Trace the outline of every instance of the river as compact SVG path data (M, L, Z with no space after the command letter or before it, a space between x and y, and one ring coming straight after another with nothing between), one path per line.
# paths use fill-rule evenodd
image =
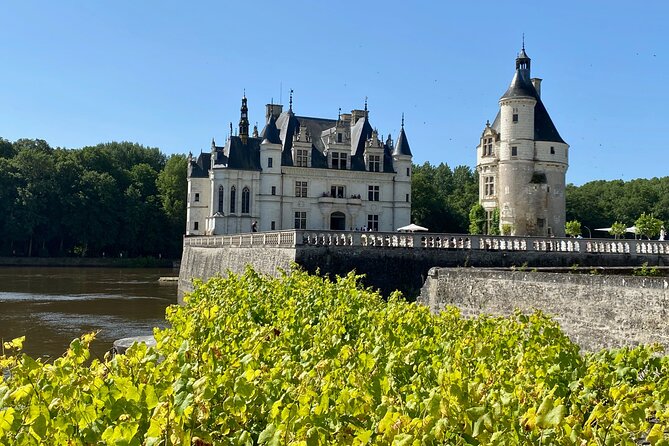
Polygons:
M98 336L91 349L92 355L102 357L116 339L133 336L152 334L152 327L165 327L164 313L167 305L176 304L177 284L162 285L158 283L158 277L178 275L178 271L170 269L92 268L22 267L0 267L0 338L5 341L25 335L24 351L35 358L53 359L63 354L72 339L88 332L99 331Z

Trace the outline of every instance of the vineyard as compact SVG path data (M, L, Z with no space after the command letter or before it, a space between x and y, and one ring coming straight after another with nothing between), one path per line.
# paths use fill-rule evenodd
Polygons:
M91 333L73 341L63 356L48 364L20 353L22 339L4 343L0 363L0 445L259 445L442 445L634 445L638 444L669 445L669 359L657 347L647 346L583 355L550 318L542 314L464 319L453 307L438 315L395 294L387 300L360 285L354 274L332 281L298 271L275 279L262 276L249 269L245 274L199 284L183 306L169 307L166 317L171 327L155 331L156 349L137 344L124 355L90 361L88 347L95 337Z

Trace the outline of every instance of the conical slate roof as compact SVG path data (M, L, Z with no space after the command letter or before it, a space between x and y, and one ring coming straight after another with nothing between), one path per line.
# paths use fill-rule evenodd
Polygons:
M404 127L402 126L393 152L393 156L404 155L408 156L412 156L409 144L407 138L405 134Z

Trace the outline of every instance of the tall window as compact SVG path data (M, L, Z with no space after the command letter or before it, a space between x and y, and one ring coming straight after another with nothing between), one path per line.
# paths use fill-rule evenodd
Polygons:
M492 151L493 144L492 146L492 138L484 138L483 143L484 141L483 148L483 156L492 156L493 152Z
M347 168L347 154L345 153L337 152L333 152L332 155L332 168L335 169L346 170Z
M492 232L494 210L487 210L486 213L486 233L489 234Z
M517 148L516 146L512 146L511 149L511 156L517 156Z
M485 196L494 196L495 194L494 177L492 176L488 176L484 177L484 190Z
M268 168L272 168L273 166L273 159L272 157L268 157L268 163L267 161L268 167Z
M306 229L306 212L304 211L299 211L294 213L294 218L295 216L294 223L295 229Z
M218 191L218 212L223 214L224 210L224 189L222 185L220 185Z
M296 156L295 165L298 167L308 167L308 150L306 149L296 149Z
M369 187L368 185L368 200L371 201L379 201L380 197L379 196L379 186L370 185Z
M343 139L342 137L342 133L337 133L337 141L338 143L342 143Z
M248 214L250 211L250 190L248 187L244 187L242 192L242 196L241 211L244 214Z
M236 212L236 187L232 186L230 190L230 213L233 214Z
M368 168L370 172L379 172L381 163L380 160L380 156L378 155L370 155L368 158L368 164L369 164Z
M331 186L331 192L330 190L331 197L336 198L344 198L345 196L345 187L343 186L342 186L335 185Z
M305 181L296 181L295 184L295 196L298 197L307 197L307 193L308 191L307 186L307 182Z
M271 195L276 195L276 186L271 186Z
M374 215L370 214L369 216L368 214L368 219L367 228L370 230L374 231L378 231L379 229L379 216L375 214Z

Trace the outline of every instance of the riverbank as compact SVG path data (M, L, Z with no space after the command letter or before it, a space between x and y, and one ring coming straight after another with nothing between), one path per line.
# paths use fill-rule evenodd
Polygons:
M96 258L74 257L0 257L0 266L62 267L105 267L128 268L179 268L180 261L171 259L161 259L150 257L126 258L112 258L108 257Z

